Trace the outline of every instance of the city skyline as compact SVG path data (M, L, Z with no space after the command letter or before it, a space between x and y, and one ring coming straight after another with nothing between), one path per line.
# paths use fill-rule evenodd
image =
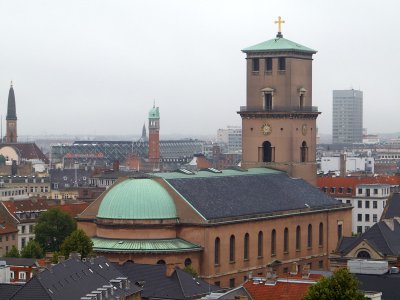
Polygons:
M313 75L313 102L322 113L317 122L321 134L331 133L332 124L332 90L353 88L364 90L364 126L371 132L399 132L400 128L392 126L399 105L395 102L395 72L399 63L391 58L391 52L400 47L393 41L389 47L384 43L390 39L390 28L398 27L400 22L395 15L397 3L389 0L386 6L366 1L361 8L356 2L338 1L334 3L321 3L314 1L303 3L250 1L246 6L224 1L216 3L209 1L196 2L172 1L167 4L161 1L108 3L104 1L53 3L49 1L36 1L32 3L15 1L0 3L0 33L5 41L0 59L0 113L4 122L10 81L14 81L19 135L64 134L120 134L139 135L154 100L160 108L161 122L161 135L209 135L228 125L241 126L240 116L235 113L245 104L245 55L240 50L276 36L277 26L273 23L280 15L285 21L282 31L285 38L317 50L315 57ZM372 21L377 15L386 22Z

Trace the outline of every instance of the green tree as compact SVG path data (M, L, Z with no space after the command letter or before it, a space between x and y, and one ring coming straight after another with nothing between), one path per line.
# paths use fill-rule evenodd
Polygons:
M20 254L18 250L14 244L11 249L5 254L5 257L16 257L16 258L20 257Z
M59 251L61 245L65 238L72 233L76 226L74 221L71 216L57 208L51 208L40 216L35 227L35 239L40 245L44 251L49 252Z
M192 275L194 277L198 277L198 273L194 268L192 265L189 265L185 266L183 270L188 273Z
M28 242L28 243L21 251L21 257L28 258L43 258L44 256L44 252L42 248L38 242L34 240L32 240Z
M310 287L307 294L301 300L356 300L366 299L363 292L358 289L358 282L356 278L345 268L335 271L333 275L329 277L324 277L315 284Z
M92 253L93 247L93 243L91 240L82 229L78 229L74 231L67 237L66 237L60 248L62 254L66 257L68 257L71 252L78 252L81 254L82 258L87 256Z

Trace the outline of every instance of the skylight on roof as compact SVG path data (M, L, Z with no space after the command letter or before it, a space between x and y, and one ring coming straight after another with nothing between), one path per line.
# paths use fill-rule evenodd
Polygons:
M222 173L222 171L214 168L208 168L205 170L213 173Z
M189 170L181 168L181 169L178 170L178 172L188 175L194 175L195 173Z

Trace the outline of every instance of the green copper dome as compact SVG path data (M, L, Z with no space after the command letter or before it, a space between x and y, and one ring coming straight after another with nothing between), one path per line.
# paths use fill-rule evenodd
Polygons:
M266 41L250 47L243 49L242 51L246 53L249 52L272 51L296 51L310 53L315 54L317 51L294 42L289 40L282 37L276 37L276 38Z
M120 219L134 219L138 220L159 219L170 219L177 218L176 208L173 199L165 189L157 182L151 179L128 179L113 186L105 195L99 207L97 218Z
M149 112L149 119L158 119L160 118L159 107L157 107L153 106L153 107Z

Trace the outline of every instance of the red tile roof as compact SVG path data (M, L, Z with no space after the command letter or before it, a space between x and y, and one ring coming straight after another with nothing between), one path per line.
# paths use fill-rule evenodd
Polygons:
M317 186L321 189L325 187L327 188L327 194L337 197L350 197L355 196L355 192L357 184L379 184L400 185L400 176L393 175L395 176L366 177L317 177ZM339 188L344 188L343 192L339 194ZM347 188L351 188L351 193L347 193ZM335 192L331 192L331 188L336 188Z
M18 153L21 157L21 158L26 160L37 159L41 160L46 163L48 163L48 159L47 158L35 143L5 143L7 144L2 144L1 148L8 146L14 148Z
M58 208L63 211L67 213L72 217L74 218L75 217L79 214L80 214L88 207L90 203L82 202L78 203L75 203L60 205L55 206L55 208Z
M289 275L286 277L282 277L278 278L275 285L270 284L266 284L264 280L259 283L254 280L250 280L246 282L243 286L248 292L254 300L279 300L284 299L297 300L301 300L303 296L307 293L309 287L322 277L319 275L312 275L308 278L302 278L300 273L299 275L292 276L294 275Z
M39 211L43 211L48 209L48 205L45 199L37 198L39 199L32 199L16 200L2 201L1 203L13 216L14 217L21 222L32 222L32 219L29 218L25 219L20 219L17 213L15 212L26 212Z
M16 226L12 223L11 222L7 222L4 218L0 217L0 235L11 233L19 232Z

